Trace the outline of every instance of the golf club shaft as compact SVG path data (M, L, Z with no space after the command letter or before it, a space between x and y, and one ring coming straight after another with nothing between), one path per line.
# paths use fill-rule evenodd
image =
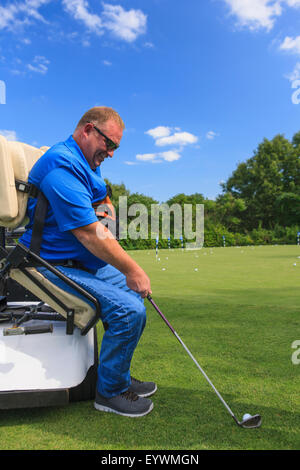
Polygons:
M227 410L234 419L237 423L238 422L234 414L221 395L215 387L207 375L198 363L197 361L187 347L166 318L155 303L150 295L146 296L150 302L157 312L161 317L175 336L180 343L193 361L207 381L219 398Z

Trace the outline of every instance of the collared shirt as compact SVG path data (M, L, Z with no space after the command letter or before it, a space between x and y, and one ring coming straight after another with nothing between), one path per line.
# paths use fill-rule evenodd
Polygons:
M106 263L95 256L80 243L70 230L98 221L95 211L92 205L105 198L107 192L105 183L101 175L100 166L95 170L91 169L79 146L71 136L64 142L58 143L49 149L35 164L30 172L28 181L42 191L49 203L48 210L44 226L40 256L47 260L75 259L82 262L87 268L96 269L103 267ZM26 226L26 231L19 241L29 248L31 239L36 199L28 198L27 215L30 221Z

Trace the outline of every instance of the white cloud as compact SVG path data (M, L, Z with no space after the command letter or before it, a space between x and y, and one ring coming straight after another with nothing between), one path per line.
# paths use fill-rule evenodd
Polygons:
M170 162L178 160L181 156L178 151L171 150L169 151L164 152L157 154L166 161Z
M63 0L62 2L64 7L67 12L77 20L83 22L86 27L97 34L103 34L102 27L102 20L98 15L90 13L88 10L89 3L85 0Z
M46 74L48 70L48 66L50 63L49 59L48 61L44 56L35 56L33 60L33 64L28 64L27 67L30 71L37 73L44 74Z
M7 140L12 141L17 141L17 136L16 131L12 130L0 130L0 135L4 136Z
M40 21L46 22L46 21L42 15L38 12L38 9L44 5L50 2L52 0L25 0L25 2L20 4L20 10L24 12L25 12L25 14L34 18Z
M128 42L133 42L139 35L144 34L146 30L147 16L140 10L136 10L132 9L127 11L124 10L122 6L118 5L112 5L103 3L104 10L102 15L103 19L104 27L112 32L113 35L120 39L124 40Z
M145 134L147 134L156 139L168 136L171 134L171 128L164 126L158 126L158 127L151 129L145 132Z
M106 29L115 37L130 43L136 40L139 35L146 33L147 17L140 9L135 9L125 10L121 5L112 5L108 3L102 3L103 8L102 12L96 13L91 12L90 3L88 0L61 0L62 8L72 17L77 21L81 22L89 31L97 35L103 35ZM48 22L40 12L40 8L48 3L55 1L53 0L24 0L17 2L7 2L6 6L0 6L0 29L8 29L12 31L17 31L19 27L30 25L33 20L46 23ZM148 47L153 44L149 42ZM84 41L83 45L88 45Z
M288 5L288 6L293 7L300 7L300 0L285 0Z
M300 54L300 36L298 36L294 38L287 36L281 44L280 46L280 50L282 50L297 54Z
M175 132L174 134L170 136L162 137L156 140L155 144L156 146L177 145L186 146L184 145L192 144L196 143L198 140L198 138L192 134L188 132Z
M16 30L18 27L26 25L31 24L33 19L46 23L47 22L43 16L38 12L38 9L52 0L27 0L17 3L9 3L5 6L0 6L0 29Z
M145 42L144 45L145 48L149 48L150 49L155 47L153 43L151 42Z
M281 16L285 7L300 8L300 0L222 0L229 6L231 15L236 16L238 26L247 27L251 30L264 29L270 31L273 27L277 18Z
M263 28L269 31L273 28L276 17L280 16L282 13L282 8L281 6L282 0L225 0L231 11L231 14L236 16L238 20L238 24L243 27L247 27L251 30L255 30L261 28Z
M155 159L157 155L158 154L152 153L148 153L150 154L138 154L136 155L136 159L142 161L150 161Z
M216 139L214 138L216 137L220 134L217 134L217 133L213 131L209 131L208 133L207 131L206 138L210 140Z
M181 159L180 150L171 150L169 151L168 151L156 153L140 154L136 155L136 159L140 161L155 163L162 163L163 161L172 162Z
M6 28L10 26L14 23L16 16L18 12L16 5L12 4L6 7L0 6L0 29L2 29Z
M111 66L113 64L111 62L107 60L104 60L102 61L103 65L107 66Z
M144 154L140 154L136 156L137 160L146 161L153 163L160 163L164 161L171 162L181 159L181 153L184 146L190 144L195 144L199 138L188 132L181 132L181 128L177 127L172 128L167 126L158 126L156 127L145 132L145 133L153 138L156 146L161 147L174 145L179 146L179 149L172 149L167 151L161 152L152 153Z
M61 0L66 11L75 19L80 21L91 31L98 35L102 35L105 29L109 30L115 37L132 43L139 35L144 33L146 29L147 16L140 10L136 10L132 9L127 11L120 5L111 5L103 2L103 11L101 15L92 13L89 10L89 4L87 0Z
M172 128L164 126L159 126L149 130L144 133L149 134L155 141L155 145L157 146L178 145L183 146L196 143L198 141L198 137L197 137L192 134L188 132L179 132L181 128L174 128L178 131L174 133Z

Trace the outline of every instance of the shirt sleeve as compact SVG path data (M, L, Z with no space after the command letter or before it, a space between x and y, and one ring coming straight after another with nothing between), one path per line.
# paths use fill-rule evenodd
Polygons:
M87 186L81 178L76 176L72 171L66 168L56 168L49 173L42 181L40 188L49 202L53 212L54 217L57 223L59 230L63 232L87 225L92 223L98 221L92 206L92 197Z

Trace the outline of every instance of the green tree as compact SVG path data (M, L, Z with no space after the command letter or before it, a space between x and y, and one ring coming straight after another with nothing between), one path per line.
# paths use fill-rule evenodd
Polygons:
M174 204L178 204L181 208L182 217L181 222L182 232L184 232L183 228L184 226L184 205L190 205L192 208L192 221L191 228L194 232L196 229L196 209L197 205L203 204L205 208L206 201L204 196L200 193L194 193L190 195L187 195L183 193L180 193L167 200L166 204L169 206L170 210ZM170 214L170 229L171 237L172 239L172 234L175 235L174 230L174 214L172 211ZM182 237L186 234L182 233Z
M246 208L243 214L243 224L246 229L258 228L260 226L267 229L272 229L282 218L282 205L284 200L284 210L289 212L284 219L291 224L295 224L300 221L295 219L295 213L293 208L293 204L287 202L290 198L283 198L283 193L296 195L300 195L300 132L296 134L291 143L282 135L275 136L272 140L264 139L255 152L253 157L244 162L239 164L237 168L223 185L223 193L231 193L233 197L241 199L245 202Z
M234 196L230 193L226 193L218 197L216 201L215 214L216 221L224 225L228 230L235 231L239 230L242 226L242 220L243 214L246 209L246 204L244 200L240 198Z
M276 198L275 202L275 206L278 210L278 223L283 226L290 226L296 223L300 223L300 194L292 193L288 193L284 192Z

